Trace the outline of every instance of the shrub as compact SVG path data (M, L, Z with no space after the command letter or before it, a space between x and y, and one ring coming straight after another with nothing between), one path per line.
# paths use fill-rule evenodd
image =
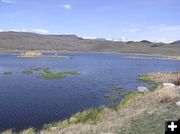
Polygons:
M164 88L166 89L162 89L159 93L160 99L161 97L161 102L165 102L164 103L173 101L176 97L176 90L174 89Z

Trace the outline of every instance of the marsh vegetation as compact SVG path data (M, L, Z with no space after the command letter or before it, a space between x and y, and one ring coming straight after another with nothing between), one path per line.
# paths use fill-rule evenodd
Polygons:
M32 67L32 68L25 70L21 71L21 73L28 75L34 74L35 71L37 75L38 74L41 78L50 79L59 79L65 77L67 75L80 75L80 73L75 71L70 71L60 72L56 72L49 68L36 67ZM1 73L7 75L13 74L13 72L8 71L6 72Z
M70 71L68 72L63 72L51 73L47 73L40 75L44 78L49 79L59 79L65 77L67 75L78 75L81 73L77 72Z
M13 72L9 71L5 71L7 72L3 72L3 74L8 75L13 74Z

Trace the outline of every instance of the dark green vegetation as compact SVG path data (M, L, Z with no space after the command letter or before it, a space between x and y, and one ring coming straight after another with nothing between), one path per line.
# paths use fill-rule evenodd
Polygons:
M8 75L13 74L13 72L7 71L8 72L3 72L3 74Z
M136 41L123 42L119 41L117 42L106 40L93 39L95 40L87 39L85 39L78 37L75 35L41 35L33 33L9 32L0 32L0 48L3 50L49 50L74 51L95 52L107 52L128 53L134 53L149 54L166 55L170 56L174 55L175 56L179 56L180 54L180 44L179 42L175 42L171 44L159 43L155 43L147 41L143 41L135 42Z
M65 77L65 75L78 75L81 73L77 72L73 72L69 71L71 72L64 72L52 73L48 73L42 74L42 77L48 79L59 79Z

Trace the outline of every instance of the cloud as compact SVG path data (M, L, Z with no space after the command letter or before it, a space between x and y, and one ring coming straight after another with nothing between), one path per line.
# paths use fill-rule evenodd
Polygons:
M16 4L16 1L14 0L0 0L0 2L8 4Z
M67 4L59 6L63 8L65 8L63 9L71 10L72 8L70 4Z
M95 37L88 36L84 37L82 38L84 39L97 39L99 37Z
M125 37L121 37L121 41L127 41L129 40Z
M3 32L5 30L1 29L0 28L0 32Z
M18 32L26 32L26 29L25 28L22 28L18 29L13 29L9 31Z
M83 37L83 39L86 39L97 40L95 39L99 40L103 40L114 41L124 41L124 42L128 41L126 37L110 38L109 36L109 38L105 37L98 37L88 36L90 37L86 36L88 37Z
M33 29L32 31L36 33L45 34L49 33L48 32L48 30L39 28L40 29Z

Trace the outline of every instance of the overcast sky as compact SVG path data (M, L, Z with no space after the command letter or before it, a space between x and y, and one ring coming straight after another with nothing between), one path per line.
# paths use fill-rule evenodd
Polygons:
M180 39L180 0L0 0L0 31L15 31L34 32L44 34L75 34L82 37L93 37L113 39L117 40L121 39L136 40L141 40L145 39L153 41L171 41Z

